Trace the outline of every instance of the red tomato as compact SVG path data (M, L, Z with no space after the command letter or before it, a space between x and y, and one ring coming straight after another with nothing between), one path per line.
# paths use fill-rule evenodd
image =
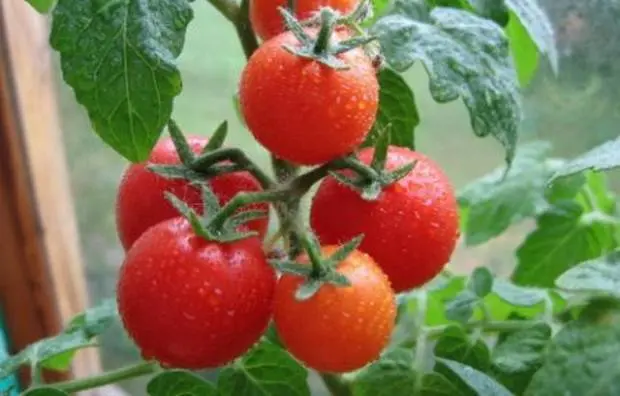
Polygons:
M371 257L356 250L337 266L337 271L346 276L352 284L347 287L340 287L325 283L314 296L305 301L295 300L295 292L304 279L298 275L284 274L277 283L274 301L274 321L279 337L290 353L309 367L322 372L346 372L361 368L378 357L388 342L395 325L396 312L395 297L387 278ZM322 248L323 255L329 255L336 250L337 246L326 246ZM307 256L301 256L300 261L307 262Z
M128 253L120 271L117 292L118 307L124 327L140 349L145 359L154 359L169 367L192 369L210 368L220 366L241 355L257 341L267 327L272 311L272 302L276 279L274 271L267 263L259 238L253 237L230 243L209 242L195 235L186 219L178 217L162 222L146 231L135 243Z
M400 292L423 285L437 275L448 262L454 249L459 235L457 202L451 183L438 165L422 154L408 149L393 146L389 148L386 169L394 169L414 160L418 161L416 167L404 178L384 189L377 201L365 201L353 190L330 177L323 180L313 200L311 208L311 225L322 244L342 243L360 234L366 234L359 248L373 257L388 276L395 291ZM374 150L369 148L359 152L359 159L368 165L371 161Z
M300 44L291 32L286 32L267 41L253 54L242 73L239 91L239 95L242 112L249 129L257 140L276 156L294 163L305 165L314 165L329 161L353 151L364 139L375 121L378 103L378 84L372 61L361 49L357 48L338 56L351 68L344 70L335 70L316 61L298 57L281 47L286 44L297 48ZM334 39L342 37L340 33L334 33ZM316 30L307 30L313 34Z
M125 171L120 183L117 194L116 216L117 232L124 249L128 250L137 238L149 228L162 221L179 216L179 214L164 196L164 192L168 191L187 202L195 210L202 214L202 202L200 190L183 180L174 180L166 179L146 169L146 164L131 164ZM209 184L222 205L229 201L238 193L244 191L260 191L261 187L257 180L247 172L237 172L218 176L209 180ZM158 142L151 153L148 163L159 164L179 164L179 159L171 139L167 137ZM263 237L267 230L269 220L265 217L248 223L250 229L256 231ZM194 153L199 153L209 140L204 137L193 136L187 139ZM268 204L261 203L247 206L244 210L268 210Z
M282 17L277 7L282 7L287 8L288 4L288 0L251 0L250 5L250 18L253 28L259 37L265 40L269 39L283 32L285 29ZM296 10L295 15L299 20L304 20L310 17L322 7L330 7L338 11L342 14L347 14L354 10L358 3L358 0L295 0L295 6Z

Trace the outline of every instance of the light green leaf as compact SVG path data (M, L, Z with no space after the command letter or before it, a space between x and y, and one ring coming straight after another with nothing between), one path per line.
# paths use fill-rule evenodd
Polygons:
M41 387L33 388L22 393L20 396L68 396L68 393L50 386Z
M451 360L441 358L437 358L436 370L454 383L455 376L479 396L512 396L512 393L492 378L482 372L461 363Z
M390 134L390 144L392 145L408 147L412 149L415 148L414 130L420 121L413 93L407 83L401 75L388 68L384 68L379 72L378 76L380 84L380 89L379 108L374 126L364 145L374 145L378 134L382 132L386 127Z
M225 369L220 373L218 381L218 396L253 396L258 395L281 396L300 396L311 395L307 382L307 371L289 355L286 351L267 341L264 341L255 347L240 360Z
M456 361L475 368L484 372L490 367L490 354L489 349L483 340L470 340L469 337L461 327L457 326L449 326L439 337L435 346L434 352L436 356Z
M55 0L25 0L37 11L43 14L48 12L52 9L56 2Z
M484 267L477 267L473 272L469 279L468 286L469 289L480 298L483 298L491 292L493 288L494 277L488 268Z
M448 302L445 308L446 310L446 317L451 320L457 321L463 323L467 322L472 317L475 308L480 301L479 297L468 288L460 293L453 299Z
M60 371L67 370L76 351L80 349L92 346L92 339L106 330L112 323L118 319L117 313L113 299L104 301L101 305L94 307L75 317L63 332L57 335L37 341L16 354L0 363L0 378L6 377L23 365L37 365L49 369Z
M536 0L505 0L506 6L516 14L538 48L541 53L546 55L554 72L558 74L558 56L554 31L551 22Z
M468 245L477 245L485 242L503 233L508 227L536 214L548 207L545 197L545 189L548 178L553 172L552 163L544 161L550 149L550 145L545 142L532 142L519 147L513 165L506 176L506 167L497 168L490 173L474 181L461 190L458 197L460 205L468 210L468 219L464 229L465 233L465 240Z
M543 289L529 288L516 285L506 280L500 279L496 279L493 286L493 291L499 298L512 305L520 307L531 307L543 302L547 299L547 291Z
M605 256L599 257L582 263L572 268L560 276L556 281L557 287L569 291L576 292L597 293L612 295L620 298L620 248Z
M526 329L518 331L507 335L504 341L497 345L492 354L492 363L495 368L504 373L520 373L528 371L539 366L542 362L544 352L551 339L551 329L546 323L537 323Z
M505 29L510 45L512 55L521 87L527 87L534 76L538 67L539 53L536 45L521 21L514 12L510 12L509 22Z
M517 250L518 263L511 279L517 284L526 286L553 287L555 279L564 272L581 262L597 257L614 246L613 235L602 233L599 225L594 222L582 222L583 209L578 203L568 201L560 203L551 210L542 214L537 220L537 227Z
M413 368L414 366L412 351L405 349L396 349L391 351L374 363L366 368L357 375L353 384L353 396L410 396L416 392L416 382L417 378Z
M598 303L587 308L578 320L568 323L554 338L542 368L535 374L525 393L526 396L566 395L593 396L607 396L620 394L620 314L617 308L608 309Z
M591 169L598 171L607 170L620 167L620 137L605 143L570 161L556 173L553 175L552 179L563 177L584 171L584 170Z
M402 0L397 3L394 13L381 18L372 29L371 33L378 36L386 61L398 71L407 70L416 60L423 63L430 77L430 90L433 97L438 103L447 103L461 97L470 113L471 123L475 134L480 137L492 135L505 147L507 163L512 162L517 141L517 129L522 117L519 89L516 74L512 64L507 38L501 28L493 22L459 9L437 7L427 15L419 4L410 4Z
M146 160L172 113L173 100L182 90L181 76L175 62L183 47L186 29L194 14L188 0L130 0L122 1L82 0L59 0L53 14L52 30L50 39L52 47L59 52L64 80L74 89L77 100L87 109L93 129L104 141L125 158L133 162Z
M147 385L147 393L151 396L215 396L217 392L213 384L203 379L188 371L180 370L173 370L160 373L151 379Z

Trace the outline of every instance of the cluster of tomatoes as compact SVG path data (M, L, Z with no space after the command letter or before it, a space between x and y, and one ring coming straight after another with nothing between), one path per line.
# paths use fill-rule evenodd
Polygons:
M458 236L457 206L452 187L441 169L426 156L405 148L390 146L383 166L386 173L416 160L413 170L389 185L384 185L377 199L365 200L357 190L329 176L322 181L311 203L310 225L320 244L320 254L327 258L342 244L363 233L361 245L336 266L336 270L347 278L349 286L324 283L312 297L302 300L295 296L305 277L287 272L279 276L268 262L262 241L267 229L267 218L254 219L246 225L257 234L233 241L210 240L196 233L191 224L163 197L165 192L173 193L199 214L204 208L199 189L185 180L167 179L150 171L145 164L132 164L125 172L117 193L117 231L126 252L118 283L117 298L123 325L147 359L153 359L168 367L199 369L221 366L242 355L258 341L272 320L282 342L291 354L310 367L324 372L345 372L357 369L377 358L389 341L396 315L394 294L423 285L439 273L451 256ZM374 148L358 149L374 124L378 106L378 83L372 59L359 47L329 55L329 48L349 38L341 31L332 32L328 45L315 55L336 57L346 68L333 68L314 58L294 53L304 45L297 35L285 30L277 7L285 5L283 0L253 0L250 13L255 30L264 41L250 59L241 76L239 95L241 107L248 128L259 142L275 156L299 165L320 165L356 151L359 162L369 166L373 160ZM210 177L208 183L222 205L230 201L237 193L261 191L261 185L247 170ZM172 140L164 138L153 149L148 164L179 164L180 160ZM297 15L303 17L325 4L347 13L357 1L296 0ZM193 152L200 153L207 143L207 138L193 136L187 140ZM257 203L240 210L267 209L267 203ZM317 28L304 28L307 35L316 40ZM303 253L296 261L307 264L310 258Z

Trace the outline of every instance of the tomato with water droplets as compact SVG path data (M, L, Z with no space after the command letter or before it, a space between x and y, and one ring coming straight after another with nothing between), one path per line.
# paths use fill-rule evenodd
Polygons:
M375 121L378 103L378 82L372 61L359 47L337 56L349 68L345 69L334 69L315 60L301 57L286 50L283 45L293 48L299 47L300 43L292 33L286 32L264 43L251 57L242 73L239 90L239 97L242 113L249 130L261 144L277 157L300 165L314 165L324 163L349 153L363 142ZM344 33L333 33L332 39L336 41L344 37ZM316 35L316 29L307 29L310 35Z
M221 366L246 352L262 335L271 317L276 274L267 262L259 238L252 237L229 243L211 242L196 235L186 219L179 217L162 222L146 231L128 252L120 271L117 290L118 307L123 325L146 359L154 359L171 368L201 369Z
M274 323L280 339L290 353L309 367L322 372L333 372L340 373L356 370L377 359L388 342L395 325L396 310L395 297L386 276L370 256L359 251L355 251L337 265L337 271L347 277L352 285L344 287L325 283L309 300L298 301L294 295L304 279L298 275L284 274L277 283L274 301ZM339 247L333 245L321 247L322 255L329 256ZM302 255L298 261L308 263L307 255Z
M251 0L250 5L250 18L252 26L258 36L264 40L266 40L284 32L285 28L282 16L278 9L280 7L286 8L288 5L288 0ZM295 16L302 21L312 16L322 7L329 7L340 12L342 14L346 14L352 12L358 4L358 0L295 0Z
M199 213L202 213L203 206L200 189L190 185L187 181L178 179L166 179L146 169L147 164L154 164L171 165L181 163L171 138L167 137L159 141L152 151L147 163L132 164L125 170L118 189L116 207L116 223L118 236L125 250L129 249L137 238L149 228L162 221L178 216L178 212L163 195L167 190L183 200ZM209 185L222 205L229 201L238 193L244 191L260 191L261 187L257 180L248 172L234 172L209 179ZM268 225L267 217L248 222L249 228L259 233L261 237L265 235ZM209 140L205 137L190 136L187 141L195 154L199 153ZM268 211L268 204L260 203L246 206L243 210L257 210Z
M311 225L322 244L343 243L360 234L365 235L359 248L374 258L388 276L395 291L400 292L421 286L440 273L451 257L459 235L458 208L453 187L445 174L438 165L425 155L402 147L390 146L387 157L386 167L389 171L417 160L415 168L399 181L383 189L377 200L369 201L362 199L359 193L330 177L323 180L318 189L311 206ZM372 160L374 149L368 148L360 151L359 159L368 165Z

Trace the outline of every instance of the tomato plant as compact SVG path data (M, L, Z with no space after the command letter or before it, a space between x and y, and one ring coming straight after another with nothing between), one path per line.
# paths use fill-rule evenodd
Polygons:
M615 195L608 189L605 171L620 167L620 137L572 159L554 158L547 142L518 140L522 114L520 90L531 81L540 57L545 56L553 72L559 70L554 31L536 1L404 0L347 2L208 0L233 26L248 62L239 78L239 92L233 95L250 134L271 154L273 175L256 164L242 148L225 146L226 123L206 139L185 136L173 118L175 99L184 87L177 64L193 14L192 2L185 0L128 0L123 2L30 0L39 12L51 12L51 47L58 52L64 79L87 112L94 134L131 164L118 189L118 233L126 252L118 279L117 296L76 316L58 335L37 341L0 363L0 377L28 367L32 380L22 385L23 395L65 395L149 375L145 393L153 395L309 395L318 389L315 378L322 380L328 393L336 396L413 395L615 395L620 374L616 352L620 346L620 216ZM504 148L504 164L457 190L448 172L416 145L415 132L420 119L408 71L417 61L428 72L430 93L437 106L460 99L470 117L475 137L492 137ZM115 327L120 324L143 356L134 364L84 378L44 383L43 370L68 371L75 351L95 345L95 338ZM512 226L526 222L532 225L515 251L513 268L497 274L485 262L463 272L454 248L479 246L508 233ZM268 208L277 215L277 228L266 233ZM313 197L307 225L302 199ZM216 368L215 381L194 370ZM463 151L463 163L473 154Z

